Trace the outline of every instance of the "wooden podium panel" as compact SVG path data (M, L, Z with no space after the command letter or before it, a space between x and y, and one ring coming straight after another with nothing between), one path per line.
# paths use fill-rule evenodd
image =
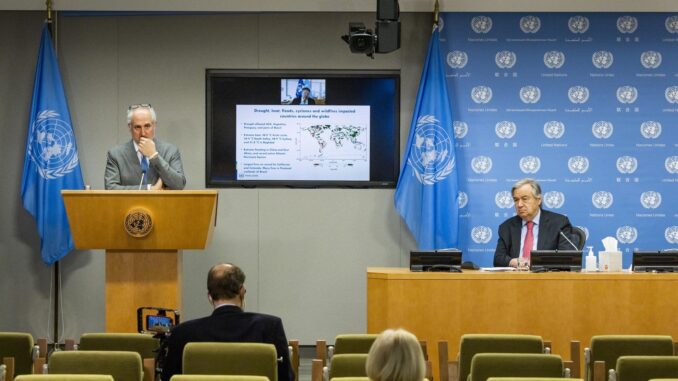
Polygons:
M469 271L462 273L413 273L403 268L367 268L367 333L378 333L388 328L402 327L413 332L419 339L428 341L429 358L433 361L435 379L439 380L437 341L448 340L450 360L456 358L461 335L468 333L512 333L540 335L543 339L552 341L554 352L569 360L569 340L581 340L582 349L589 345L591 336L602 334L664 334L678 338L678 325L674 324L678 313L678 304L673 302L678 290L678 274L584 273L532 273L526 272L492 273Z
M62 191L71 229L77 249L106 249L106 332L137 332L136 310L140 307L161 307L181 310L181 289L182 249L204 249L209 243L216 220L217 200L218 192L213 190L185 191ZM125 228L126 217L134 210L143 210L143 215L150 217L153 226L146 236L138 237L128 234Z

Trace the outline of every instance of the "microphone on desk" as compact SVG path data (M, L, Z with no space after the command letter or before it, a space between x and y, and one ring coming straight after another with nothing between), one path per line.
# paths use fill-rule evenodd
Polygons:
M141 190L143 185L144 179L146 176L148 169L148 162L146 158L147 157L143 157L141 161L141 164L142 176L140 181L138 190Z
M579 251L578 247L562 232L564 231L559 231L560 235L572 246L575 251Z

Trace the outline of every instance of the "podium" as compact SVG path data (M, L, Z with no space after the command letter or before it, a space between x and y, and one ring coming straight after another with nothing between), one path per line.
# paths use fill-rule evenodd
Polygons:
M216 219L218 192L214 190L186 191L84 191L63 190L62 195L76 249L106 249L105 287L106 309L105 332L137 332L136 308L141 307L164 307L180 310L182 305L181 291L182 249L205 249L210 241Z

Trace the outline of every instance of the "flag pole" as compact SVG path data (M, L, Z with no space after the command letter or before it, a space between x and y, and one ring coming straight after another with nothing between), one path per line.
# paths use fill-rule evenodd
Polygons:
M54 297L53 312L53 324L54 322L53 331L53 349L56 350L59 344L59 328L60 294L60 263L58 260L54 262L53 271L53 276L54 282L53 286L54 292ZM47 17L46 22L47 23L55 50L55 54L57 54L57 48L54 39L54 25L52 17L52 10L53 0L46 0L45 4L46 4Z
M439 22L439 0L435 0L434 9L434 26L438 26ZM51 0L47 0L49 1Z

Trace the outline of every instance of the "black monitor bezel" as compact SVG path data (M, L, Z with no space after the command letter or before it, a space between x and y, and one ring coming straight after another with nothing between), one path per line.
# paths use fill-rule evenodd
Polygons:
M530 254L530 269L537 270L543 269L549 271L553 270L564 271L577 271L581 270L583 255L583 251L579 250L532 250Z

